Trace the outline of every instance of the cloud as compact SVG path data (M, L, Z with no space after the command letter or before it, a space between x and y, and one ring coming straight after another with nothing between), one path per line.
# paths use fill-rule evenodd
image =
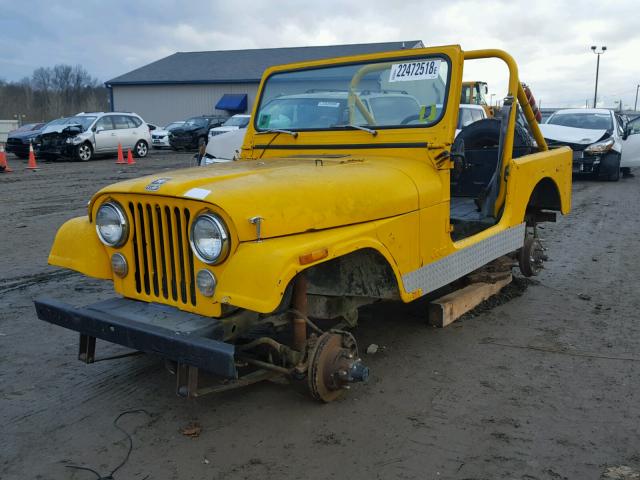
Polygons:
M0 51L0 76L13 81L29 75L35 68L60 63L81 64L101 80L106 80L178 51L219 50L422 39L426 45L459 44L465 49L500 48L512 54L518 63L521 79L529 84L544 106L579 106L593 96L596 58L589 49L590 44L607 45L609 49L601 59L599 94L602 103L610 106L621 97L626 105L633 104L636 86L640 81L640 35L637 28L637 1L618 0L614 12L607 2L567 0L513 1L491 0L405 1L401 3L375 0L345 2L336 0L313 1L281 0L192 1L158 0L137 2L116 0L101 3L71 0L61 3L39 0L30 3L29 9L11 0L0 0L0 43L8 47ZM500 98L505 94L506 70L494 61L478 62L465 66L465 77L489 81L490 91Z

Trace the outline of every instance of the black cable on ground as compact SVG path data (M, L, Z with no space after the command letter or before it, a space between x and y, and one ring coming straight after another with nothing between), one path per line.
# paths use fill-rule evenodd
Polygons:
M133 448L133 440L131 436L128 432L118 425L120 418L129 414L139 413L143 413L151 418L151 414L147 410L141 409L135 409L122 412L114 419L113 424L117 429L124 433L129 443L129 446L126 454L123 460L107 475L103 476L94 469L87 467L75 465L66 465L65 467L67 468L92 472L96 476L97 480L114 480L114 474L127 463Z

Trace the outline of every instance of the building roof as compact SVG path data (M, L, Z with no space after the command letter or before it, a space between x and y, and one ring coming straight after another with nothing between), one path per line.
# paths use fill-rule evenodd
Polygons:
M247 83L259 82L265 69L273 65L292 63L303 61L421 47L424 46L420 40L362 44L258 49L191 52L178 52L105 82L106 85L165 84L178 84Z

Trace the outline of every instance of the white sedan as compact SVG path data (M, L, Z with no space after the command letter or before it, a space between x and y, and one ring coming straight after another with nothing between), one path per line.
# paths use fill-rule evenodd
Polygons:
M573 168L575 173L593 173L602 178L613 181L618 181L621 172L624 176L631 176L631 168L640 167L640 124L637 118L628 123L624 129L620 118L612 111L608 109L567 109L559 110L552 114L540 128L544 136L552 146L567 145L573 149Z
M235 130L242 129L246 129L249 123L250 119L250 115L246 114L236 114L228 119L220 126L210 129L208 134L209 140L213 137Z
M153 148L170 148L170 145L168 136L171 130L181 126L186 122L183 121L176 121L168 124L161 128L159 127L155 129L151 132L152 144Z

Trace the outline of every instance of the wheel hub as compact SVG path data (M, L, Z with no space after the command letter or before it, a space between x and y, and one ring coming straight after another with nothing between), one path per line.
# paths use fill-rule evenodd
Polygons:
M321 335L312 349L309 356L308 385L312 396L317 399L326 402L332 401L339 397L349 384L368 380L369 370L362 362L358 355L356 342L352 335L346 332L328 332Z
M543 267L543 263L547 258L545 254L545 249L542 245L539 238L531 236L527 236L519 255L519 266L522 273L527 277L539 274Z

